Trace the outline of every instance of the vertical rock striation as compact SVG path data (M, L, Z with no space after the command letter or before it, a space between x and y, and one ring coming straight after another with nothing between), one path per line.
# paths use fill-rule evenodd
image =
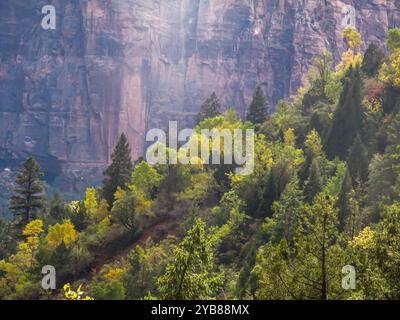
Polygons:
M203 100L215 90L225 107L235 107L243 117L257 83L263 86L272 105L296 92L300 85L314 56L325 48L330 49L337 61L343 49L341 35L342 7L350 3L356 8L357 26L366 43L377 42L384 45L389 27L400 26L400 2L395 0L334 1L314 0L1 0L0 5L0 163L3 167L15 165L28 154L32 154L41 161L48 174L54 177L62 173L63 185L72 191L82 186L88 176L98 176L107 161L120 133L125 131L131 143L134 157L142 155L146 130L155 127L166 128L168 120L177 120L180 127L190 126ZM47 4L54 5L57 11L57 30L42 30L40 23L42 18L41 7Z

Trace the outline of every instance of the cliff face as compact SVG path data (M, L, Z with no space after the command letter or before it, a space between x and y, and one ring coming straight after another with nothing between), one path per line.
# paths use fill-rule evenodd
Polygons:
M329 1L319 0L1 0L0 5L0 165L11 166L30 153L39 159L46 170L54 175L62 171L69 180L68 186L79 185L84 177L98 174L107 161L120 133L125 131L130 141L135 158L143 152L145 131L153 127L166 127L168 120L177 120L180 127L190 126L203 100L215 90L224 106L234 106L242 116L257 84L263 86L272 105L297 91L314 55L327 47L337 60L343 48L341 36L342 7L351 3L356 9L356 25L366 42L385 43L388 27L400 26L400 2L396 0ZM57 30L44 30L41 26L41 8L47 4L53 4L57 11Z

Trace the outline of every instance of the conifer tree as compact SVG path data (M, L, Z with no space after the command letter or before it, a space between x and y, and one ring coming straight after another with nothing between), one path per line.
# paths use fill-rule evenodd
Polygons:
M131 157L131 151L126 137L124 133L122 133L115 149L111 156L112 163L110 165L103 173L104 176L102 194L103 198L106 199L110 207L111 207L114 201L114 195L118 188L125 189L127 188L130 181L133 168Z
M350 149L348 154L347 161L352 177L354 181L359 181L363 182L367 180L368 172L368 163L369 165L368 156L368 152L359 135L357 135Z
M361 79L359 69L358 67L354 69L350 67L346 74L344 81L344 86L343 91L340 97L338 105L334 113L332 123L325 146L326 152L329 158L333 158L336 156L343 160L347 157L348 150L352 145L355 138L360 132L362 124L361 90Z
M199 112L197 116L197 123L199 123L205 119L210 118L216 117L216 116L220 115L220 103L214 91L209 98L203 103Z
M340 231L344 231L349 237L350 240L357 234L360 228L361 221L360 216L359 205L357 201L355 196L355 192L352 185L352 181L349 173L349 169L347 168L344 176L338 197L337 206L339 210L338 215L339 223L339 227Z
M199 218L186 236L174 251L172 262L167 265L166 272L158 281L159 287L159 291L162 299L184 300L187 299L209 299L215 296L215 291L222 285L223 279L223 274L214 274L214 259L212 247L213 242L209 235L206 234L205 223Z
M362 72L368 76L371 77L377 76L379 72L379 70L385 58L385 54L383 50L379 48L376 44L372 43L368 47L364 55L364 56L361 68Z
M341 267L345 262L345 253L339 242L339 233L337 227L337 211L334 207L334 200L327 194L323 192L316 196L313 205L305 205L299 220L299 224L292 249L284 238L277 244L270 243L259 249L256 265L253 270L259 279L256 294L259 299L318 299L323 300L339 298L343 293L341 286Z
M304 190L305 198L308 202L312 202L312 201L317 194L322 191L323 185L323 179L321 173L319 162L319 158L315 158L312 162L311 164L309 177L305 183Z
M47 222L51 221L49 222L52 224L63 221L63 219L67 217L67 213L66 206L62 197L59 193L56 192L51 200L49 204L48 215Z
M30 157L23 164L21 169L17 175L15 183L14 194L11 198L9 207L14 216L14 221L18 229L21 229L32 220L36 219L38 213L44 210L44 188L41 179L43 174L38 164L34 159Z
M275 201L273 205L273 216L276 221L276 225L273 232L273 236L275 241L277 242L283 238L285 238L289 244L293 241L298 224L299 214L300 216L300 210L303 204L303 197L302 192L299 187L299 182L296 175L286 186L283 192L280 197L279 201Z
M250 105L246 116L246 120L249 121L255 125L257 125L263 123L266 119L268 115L268 107L266 99L263 91L261 87L259 86L258 86L255 91L253 97L252 103Z

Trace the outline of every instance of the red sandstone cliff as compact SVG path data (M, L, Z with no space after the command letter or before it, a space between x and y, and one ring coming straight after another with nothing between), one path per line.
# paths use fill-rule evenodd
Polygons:
M129 139L135 156L142 154L145 131L152 127L165 127L168 120L178 120L179 126L190 126L201 102L215 90L224 105L234 107L243 115L256 85L261 84L267 93L271 104L294 93L300 85L314 55L325 48L333 52L337 60L342 50L341 30L342 8L345 4L352 4L356 9L356 25L367 43L374 41L384 45L388 28L400 25L400 1L394 0L334 1L320 0L48 0L1 0L0 6L0 164L11 165L29 153L40 159L49 173L68 172L68 177L78 183L84 176L97 175L96 168L104 167L120 133L124 131ZM57 27L55 31L43 30L40 25L42 17L41 6L52 3L57 9Z

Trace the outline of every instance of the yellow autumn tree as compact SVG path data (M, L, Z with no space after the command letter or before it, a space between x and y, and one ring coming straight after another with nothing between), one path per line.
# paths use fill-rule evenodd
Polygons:
M0 300L5 298L12 299L19 299L23 298L27 299L35 286L30 280L30 270L36 261L35 258L35 254L38 248L40 234L43 233L43 221L38 219L30 222L26 225L23 231L25 238L24 242L19 243L18 250L15 254L11 255L7 260L0 260Z
M379 79L384 83L390 85L394 87L400 87L400 51L398 50L397 50L389 57L387 61L383 63L380 72Z
M54 225L49 227L48 235L47 235L46 239L48 243L51 247L55 248L63 242L64 242L65 246L69 247L70 246L75 242L78 236L78 234L70 220L68 220L61 224L58 223Z
M312 129L308 134L306 138L305 145L305 150L308 156L312 158L319 156L322 152L322 144L321 139L318 133L315 129Z
M372 227L367 226L354 238L350 241L350 246L357 249L368 249L374 246L375 242L375 236L376 238L375 232L370 228Z
M96 192L95 188L88 188L86 191L86 196L84 202L84 204L86 211L89 215L89 216L93 216L95 213L98 205L96 197Z
M355 68L361 65L362 61L362 55L359 51L362 44L362 39L360 33L356 29L352 28L345 28L342 33L342 37L347 44L349 48L346 52L343 53L341 61L337 67L337 71L345 71L351 67Z
M284 136L284 141L285 145L295 147L296 141L296 137L295 132L293 128L289 128L285 131Z
M43 221L39 219L37 219L32 221L26 225L23 231L23 234L26 238L25 242L20 243L19 246L20 251L24 254L24 253L28 256L29 256L30 265L32 265L33 261L33 256L38 246L39 240L39 235L44 231L43 228Z

